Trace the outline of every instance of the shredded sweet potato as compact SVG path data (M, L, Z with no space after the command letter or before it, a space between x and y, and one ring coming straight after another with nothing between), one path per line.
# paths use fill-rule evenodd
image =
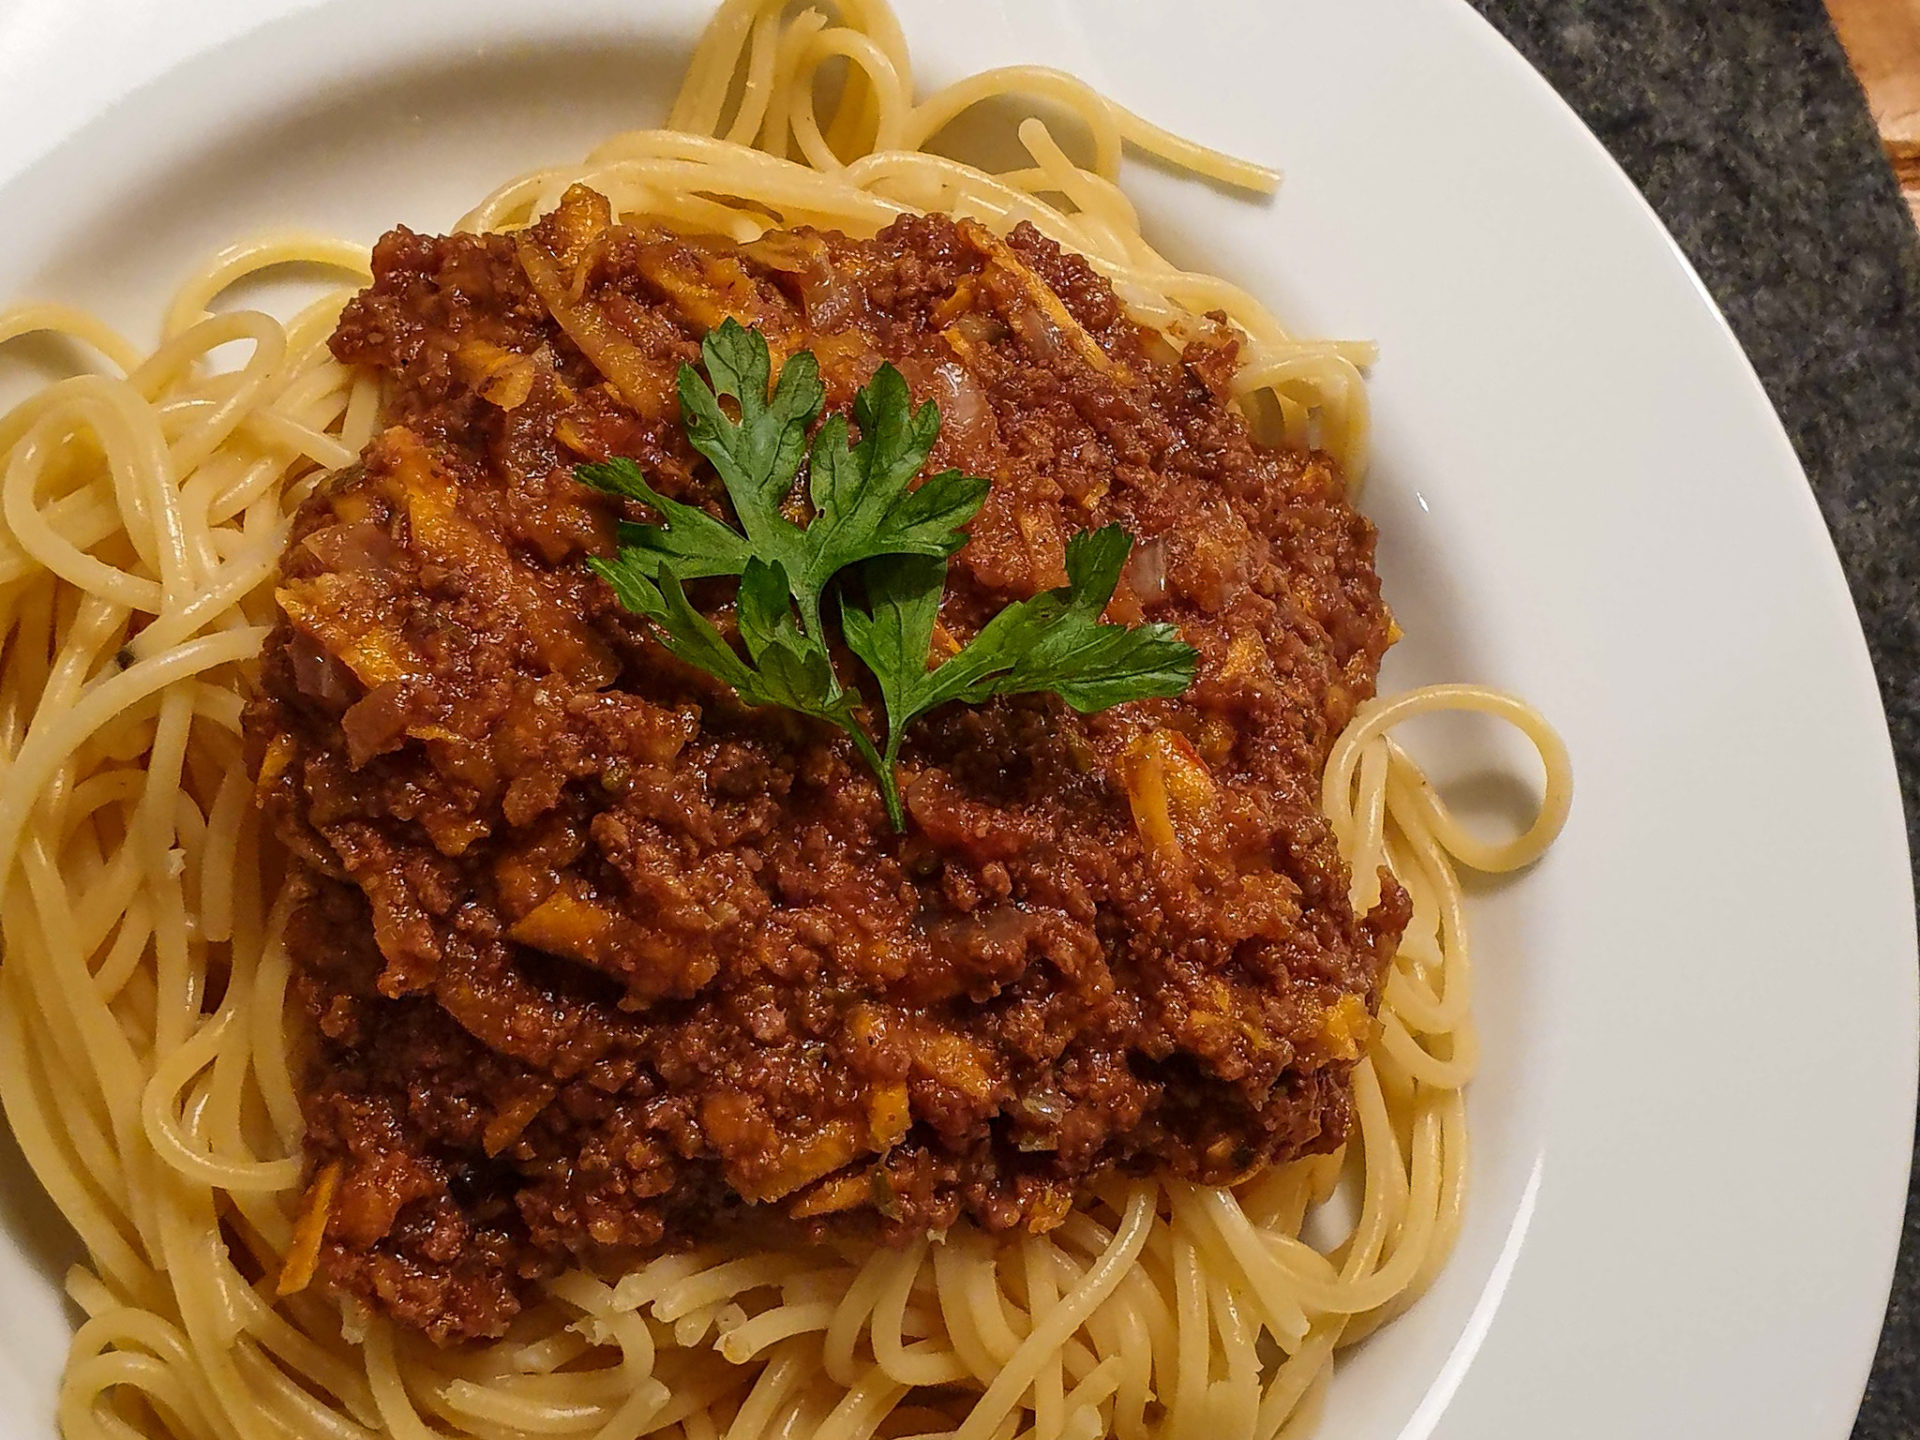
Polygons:
M310 1185L276 1284L276 1293L283 1297L303 1291L312 1281L317 1271L320 1252L342 1174L342 1163L334 1160L321 1168Z

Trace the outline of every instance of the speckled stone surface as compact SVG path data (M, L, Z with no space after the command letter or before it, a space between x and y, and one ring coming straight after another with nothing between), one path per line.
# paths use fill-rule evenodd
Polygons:
M1882 156L1864 102L1818 0L1472 0L1564 94L1650 199L1723 307L1787 424L1843 561L1874 658L1900 764L1911 843L1920 838L1920 241ZM1900 1267L1855 1440L1912 1440L1920 1435L1920 1184L1911 1192Z

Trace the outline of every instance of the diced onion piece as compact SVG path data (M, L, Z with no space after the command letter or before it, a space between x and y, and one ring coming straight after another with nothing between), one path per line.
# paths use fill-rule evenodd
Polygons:
M513 352L485 340L469 339L460 344L453 357L454 366L462 379L481 397L503 411L515 410L530 397L537 374L534 357Z
M1121 384L1132 383L1132 370L1111 358L1069 312L1058 294L1027 266L1005 242L977 222L963 219L959 226L964 237L997 268L1010 275L1034 306L1034 312L1022 312L1009 318L1018 325L1026 314L1037 314L1045 323L1037 328L1055 343L1063 336L1092 368L1103 373L1112 373ZM1036 333L1029 333L1027 339L1036 340Z
M1140 541L1134 548L1129 558L1127 568L1127 580L1135 596L1142 606L1151 606L1165 599L1167 592L1166 557L1167 542L1164 536L1153 536Z
M613 219L610 200L603 194L583 184L576 183L569 186L558 205L547 220L548 228L559 241L558 257L561 262L577 272L588 253L611 229Z
M664 388L657 383L656 369L599 308L575 299L554 262L526 230L515 235L516 253L531 285L563 332L640 415L654 422L668 417L662 402Z

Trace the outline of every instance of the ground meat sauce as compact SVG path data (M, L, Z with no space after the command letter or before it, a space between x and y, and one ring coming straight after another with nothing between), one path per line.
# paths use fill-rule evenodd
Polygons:
M248 735L264 808L308 873L288 938L312 1050L302 1080L319 1278L442 1340L501 1334L529 1282L573 1262L613 1268L728 1226L849 1231L891 1241L966 1219L995 1230L1053 1227L1096 1176L1157 1173L1213 1183L1340 1142L1349 1128L1351 1073L1406 901L1391 879L1373 916L1357 917L1317 793L1329 744L1371 689L1391 627L1372 566L1373 534L1325 456L1263 448L1227 403L1236 347L1220 325L1179 353L1126 318L1106 281L1024 225L1005 239L943 216L904 218L870 241L796 230L743 246L610 226L600 198L578 190L528 237L387 235L331 343L339 360L380 373L383 427L358 464L321 487L297 514ZM937 643L961 644L1006 603L1061 584L1068 536L1117 520L1139 541L1107 618L1174 622L1200 656L1190 692L1082 718L1048 695L946 707L917 724L901 765L908 832L891 831L872 775L836 732L786 712L747 709L721 684L672 660L582 561L612 552L618 505L572 480L578 461L631 456L660 491L726 515L717 480L686 442L674 397L675 370L728 314L765 332L776 357L812 349L834 413L888 359L944 419L931 465L990 476L993 490L952 567ZM731 583L707 581L692 596L726 630Z

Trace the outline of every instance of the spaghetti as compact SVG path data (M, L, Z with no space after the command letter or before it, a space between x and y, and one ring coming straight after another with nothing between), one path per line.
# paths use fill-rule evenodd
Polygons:
M97 350L108 370L50 384L0 421L0 1101L34 1172L88 1247L67 1288L87 1318L74 1337L58 1413L68 1440L274 1436L769 1440L778 1437L1280 1435L1310 1424L1335 1354L1408 1306L1444 1263L1461 1216L1467 1139L1462 1090L1473 1068L1468 929L1456 865L1503 873L1535 860L1565 820L1571 787L1565 749L1533 709L1476 686L1439 686L1368 704L1338 742L1325 774L1324 807L1354 872L1354 904L1372 906L1384 862L1412 895L1414 915L1384 983L1375 1042L1355 1072L1356 1136L1344 1152L1279 1167L1226 1190L1116 1179L1045 1237L956 1231L892 1251L848 1242L774 1249L703 1245L618 1277L573 1272L549 1281L502 1341L448 1349L283 1280L317 1238L302 1215L301 1121L287 1003L286 864L263 833L240 752L241 689L272 619L272 584L291 513L324 474L352 462L373 433L378 386L332 360L325 343L348 291L325 296L287 322L211 305L250 275L295 260L365 279L365 252L337 242L286 236L228 250L182 288L149 355L81 312L35 305L0 316L0 339L51 330ZM1238 402L1266 438L1326 446L1357 476L1364 462L1366 346L1293 338L1238 287L1172 267L1149 247L1116 180L1121 150L1131 145L1222 183L1269 190L1274 176L1167 135L1055 70L994 70L917 101L900 30L880 0L839 0L837 21L772 0L728 0L698 46L667 128L615 137L585 160L509 183L466 219L471 228L515 228L581 181L608 195L620 217L740 239L803 223L868 235L909 210L950 210L1003 231L1023 219L1096 265L1138 321L1175 339L1217 309L1245 336ZM1402 719L1432 709L1480 710L1515 725L1540 753L1546 783L1539 819L1517 840L1488 844L1458 824L1389 732ZM927 149L956 115L1003 95L1071 116L1092 154L1078 164L1039 117L1018 126L1031 166L992 176ZM1310 1243L1306 1221L1342 1191L1353 1218L1335 1244ZM238 342L246 361L220 369L213 353Z

